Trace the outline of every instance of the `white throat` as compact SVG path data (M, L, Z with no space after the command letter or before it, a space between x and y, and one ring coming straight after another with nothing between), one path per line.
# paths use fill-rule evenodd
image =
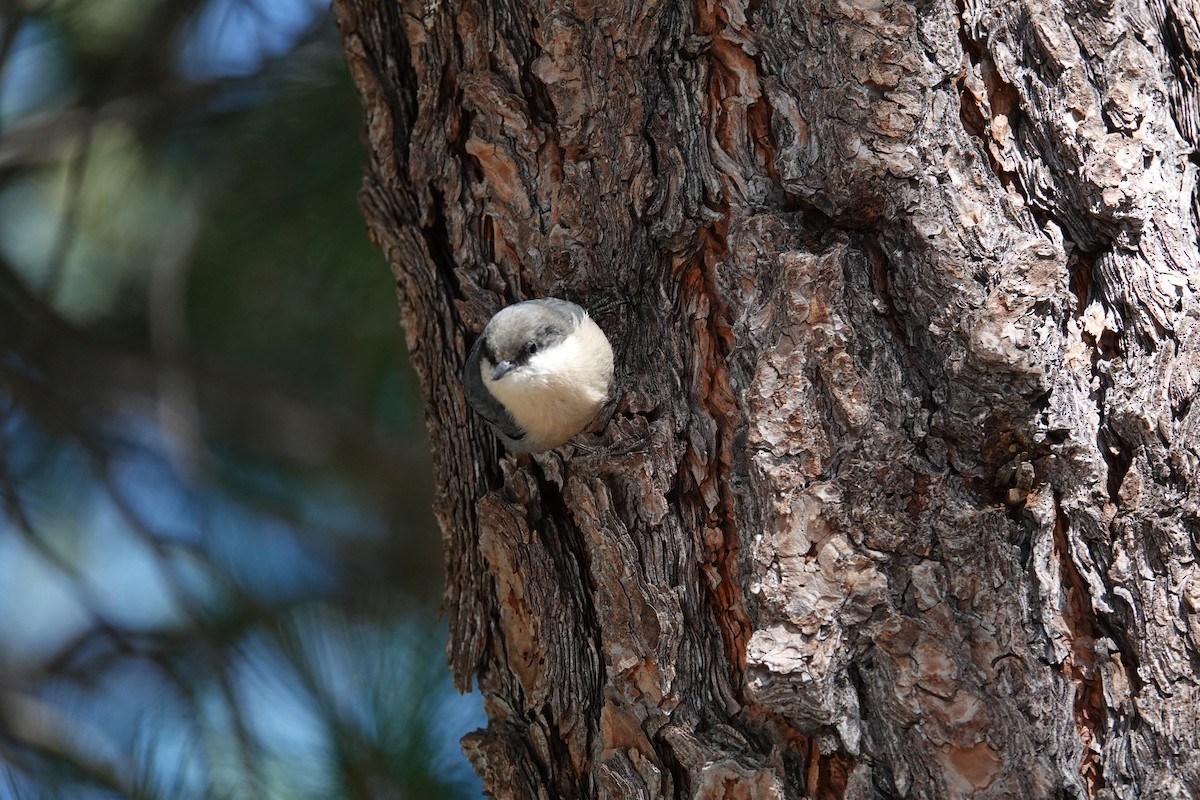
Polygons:
M516 368L495 382L491 380L491 365L481 359L481 376L485 386L504 406L526 434L529 449L548 449L564 443L590 423L606 401L613 374L613 359L611 346L600 328L588 317L584 317L576 331L557 344L533 355L526 364Z

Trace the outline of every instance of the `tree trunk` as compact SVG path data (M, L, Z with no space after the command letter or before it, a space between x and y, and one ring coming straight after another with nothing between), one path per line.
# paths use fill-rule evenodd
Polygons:
M460 688L479 680L490 723L463 744L493 798L1200 797L1200 381L1200 258L1197 238L1200 42L1196 0L933 0L570 0L335 0L347 59L365 103L370 158L361 201L371 231L394 267L412 358L424 387L448 569L449 659ZM457 375L472 338L503 303L548 294L590 307L617 350L617 411L599 434L608 455L565 448L535 457L504 457L483 422L468 410Z

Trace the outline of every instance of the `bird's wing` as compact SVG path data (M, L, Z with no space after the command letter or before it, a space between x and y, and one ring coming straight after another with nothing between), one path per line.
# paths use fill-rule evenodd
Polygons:
M525 438L525 433L515 422L503 406L487 388L483 382L480 370L480 362L482 355L483 335L476 339L464 366L462 378L466 392L466 396L472 407L500 433L515 443Z

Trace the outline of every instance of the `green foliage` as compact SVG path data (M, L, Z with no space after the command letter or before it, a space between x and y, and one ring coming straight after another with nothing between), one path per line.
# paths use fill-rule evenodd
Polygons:
M0 680L6 712L0 719L0 799L25 797L252 798L466 798L480 795L455 740L481 722L478 699L453 692L441 654L445 628L432 620L440 586L440 540L431 516L430 470L416 384L404 361L392 278L370 243L354 201L361 174L360 111L323 12L308 23L300 0L62 0L0 15L0 359L0 587ZM205 53L225 47L244 54L256 36L267 42L250 68L227 74L205 66ZM279 21L290 16L297 35L282 44ZM267 32L242 29L257 17ZM228 40L204 40L215 29Z
M328 402L341 403L367 414L379 413L384 428L409 437L422 435L408 405L393 402L381 407L376 399L396 381L395 354L402 345L391 281L378 253L369 245L354 199L360 178L362 153L355 127L345 123L360 113L346 78L339 73L318 83L305 84L304 91L284 90L271 104L251 108L233 129L244 159L220 178L234 189L208 219L204 238L197 248L188 296L188 319L194 345L206 355L252 371L264 364ZM274 235L264 236L264 224L269 224Z

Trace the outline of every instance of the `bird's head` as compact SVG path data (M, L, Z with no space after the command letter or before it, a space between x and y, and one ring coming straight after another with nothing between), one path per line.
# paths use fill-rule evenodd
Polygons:
M486 331L481 363L485 383L495 383L503 380L520 381L533 378L555 360L555 352L575 330L578 324L572 318L553 309L531 304L521 304L501 309L490 322Z

